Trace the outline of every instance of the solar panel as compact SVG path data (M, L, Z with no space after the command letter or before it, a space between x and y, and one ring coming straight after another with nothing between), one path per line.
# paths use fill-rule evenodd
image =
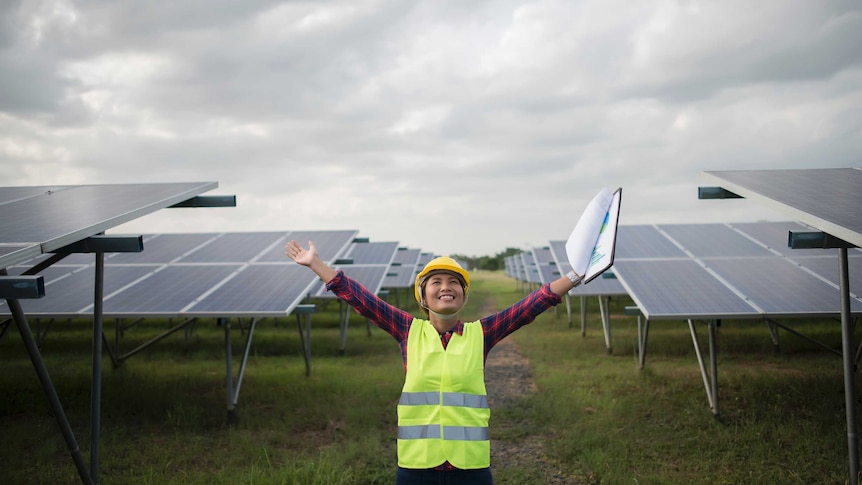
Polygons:
M613 270L647 319L724 318L759 317L761 313L745 301L693 260L634 260L616 261Z
M830 256L837 259L837 250L831 249L791 249L788 244L790 230L791 231L797 232L802 231L814 231L814 229L795 222L758 222L754 223L734 223L730 225L740 232L761 242L766 245L772 250L779 253L784 256Z
M538 266L538 268L542 284L550 283L560 278L562 276L557 265L545 264Z
M313 241L320 257L324 262L331 263L337 258L341 256L358 234L357 230L306 230L302 231L290 231L285 239L285 244L291 240L295 240L306 248L309 240ZM289 258L285 254L284 244L280 247L275 247L268 251L259 258L256 262L274 262L279 263L290 262Z
M532 252L521 252L522 263L525 271L526 281L533 283L542 283L539 273L539 271L536 265L535 259Z
M545 264L554 263L554 258L552 253L549 247L533 247L532 251L536 264Z
M33 189L7 188L0 189L0 200L6 201L0 208L0 246L19 246L17 251L0 253L0 267L7 267L34 257L41 252L50 252L144 215L180 202L217 187L215 182L203 183L130 184L70 186L54 191L49 189L40 194L14 200L15 195L29 191L32 195ZM39 246L39 251L32 254L33 245ZM24 250L25 246L32 249Z
M210 233L184 233L180 234L162 234L146 235L144 239L144 251L135 253L115 253L107 263L111 264L166 264L182 258L205 244L210 243L218 238L218 234Z
M838 288L812 276L783 258L747 258L745 259L717 259L706 261L709 266L768 315L773 317L790 316L816 316L835 315L840 305L840 299ZM862 302L852 300L851 305L852 311L862 311Z
M398 248L392 263L398 263L402 265L409 265L415 267L418 263L420 259L421 253L421 249L407 248L403 248Z
M196 303L184 311L185 316L220 316L225 317L234 315L253 316L282 316L290 314L297 304L306 296L316 277L308 268L293 263L281 265L269 265L253 264L247 266Z
M375 264L390 265L398 248L398 242L357 242L352 245L345 257L353 260L353 264Z
M404 265L400 266L390 266L382 284L382 288L409 288L415 283L416 269L416 265Z
M355 280L371 292L376 294L379 293L382 287L383 279L387 271L387 267L383 265L338 265L334 267L337 270L342 270L344 274ZM333 294L325 289L325 285L318 281L312 291L314 296L318 298L336 298Z
M800 257L792 258L792 260L807 269L837 286L840 285L839 276L839 265L837 256L831 257ZM849 288L850 292L858 297L862 297L862 257L858 256L848 257L848 266Z
M168 266L137 283L132 287L104 300L104 314L115 316L177 316L205 292L239 269L240 265L176 265Z
M81 313L92 313L93 299L94 266L76 267L72 272L69 267L51 267L41 274L46 275L46 293L50 296L45 298L30 300L21 300L22 308L27 315L38 317L64 317L75 316ZM105 266L104 285L103 293L106 300L114 292L119 290L136 280L153 271L155 267L143 266ZM8 313L4 305L1 312Z
M728 226L721 224L678 224L676 225L660 225L658 228L696 257L708 257L769 256L768 250L756 243L734 231Z
M209 262L246 262L253 261L262 256L263 251L271 252L280 251L283 258L284 248L287 241L285 232L240 232L236 233L222 233L205 245L195 250L181 259L182 263Z
M0 205L19 201L25 199L41 196L50 193L56 192L60 190L71 188L73 186L10 186L8 187L0 187Z
M734 193L760 201L769 206L778 208L796 220L851 243L862 248L862 217L859 210L862 205L862 171L857 168L834 168L832 169L811 169L716 171L704 172L705 178L717 180L722 187Z
M685 253L654 226L650 225L618 225L617 242L614 259L616 261L622 259L687 257ZM561 253L565 258L565 241L563 241L562 252L554 251L559 259Z

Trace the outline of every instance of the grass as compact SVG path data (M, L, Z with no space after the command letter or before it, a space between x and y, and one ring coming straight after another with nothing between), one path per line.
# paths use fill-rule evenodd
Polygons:
M597 313L589 314L587 337L566 321L564 304L512 336L529 359L539 392L493 412L492 439L543 441L545 456L576 483L637 484L846 483L848 470L847 440L841 359L782 331L781 353L775 352L764 322L723 321L719 332L719 419L710 413L686 322L652 322L645 370L637 368L636 320L621 313L632 302L621 299L612 302L613 355L606 352ZM339 355L338 306L332 302L313 316L312 376L306 377L294 318L259 323L238 403L239 423L226 427L224 333L213 320L201 320L187 343L179 332L113 370L106 356L103 385L99 483L107 484L392 484L395 464L395 406L404 376L397 343L376 328L367 336L364 320L353 313L345 355ZM81 483L14 326L0 342L0 448L0 475L5 483ZM40 349L84 456L89 459L90 328L87 322L56 322ZM513 281L498 273L476 272L465 319L474 318L491 297L501 307L525 296ZM539 462L519 466L493 465L497 484L543 483L544 471ZM838 347L841 339L837 321L789 321L795 329ZM127 330L122 345L127 350L171 325L164 321L148 321ZM244 337L233 323L234 373ZM112 340L112 321L105 328ZM577 316L578 298L571 301Z

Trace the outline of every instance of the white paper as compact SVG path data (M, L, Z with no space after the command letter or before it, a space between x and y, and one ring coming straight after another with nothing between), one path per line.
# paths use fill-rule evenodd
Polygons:
M566 243L566 251L569 262L575 272L586 280L608 268L612 261L620 199L619 194L621 190L612 192L605 187L593 198L584 211Z

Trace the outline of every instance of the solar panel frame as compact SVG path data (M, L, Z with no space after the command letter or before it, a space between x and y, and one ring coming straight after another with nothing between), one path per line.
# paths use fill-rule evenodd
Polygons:
M862 220L859 209L862 205L862 171L858 168L825 168L814 169L750 170L708 171L702 173L703 177L738 195L758 201L764 205L776 209L798 221L851 243L862 248Z
M57 191L46 190L44 194L6 202L0 206L0 244L9 247L20 246L14 251L0 254L0 268L5 268L34 257L40 253L53 251L160 209L182 202L199 194L217 187L216 182L193 182L188 183L88 185L69 186ZM38 252L33 252L33 246L38 246Z

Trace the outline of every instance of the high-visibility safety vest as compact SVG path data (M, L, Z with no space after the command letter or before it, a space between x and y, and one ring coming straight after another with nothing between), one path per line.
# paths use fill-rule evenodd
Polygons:
M484 345L483 330L479 321L464 324L463 335L453 334L446 348L442 346L438 332L429 321L416 318L411 324L407 344L407 373L398 407L398 463L401 468L422 469L433 468L447 461L459 469L477 469L490 467L489 408L484 380Z

